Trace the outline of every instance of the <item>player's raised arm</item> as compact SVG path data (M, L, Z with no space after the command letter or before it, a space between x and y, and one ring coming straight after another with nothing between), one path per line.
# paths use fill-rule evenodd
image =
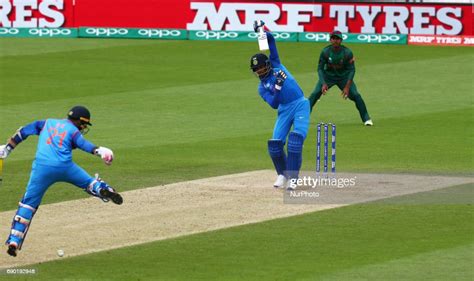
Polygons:
M270 55L270 61L273 67L279 67L281 63L280 61L275 39L271 33L271 32L266 31L268 32L266 32L269 45Z

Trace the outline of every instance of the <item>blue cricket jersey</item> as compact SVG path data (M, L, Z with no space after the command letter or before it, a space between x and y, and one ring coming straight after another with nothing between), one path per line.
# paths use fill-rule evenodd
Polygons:
M39 135L39 137L35 161L39 164L60 167L65 165L69 165L72 161L72 149L79 148L86 152L92 153L96 146L85 139L79 130L70 120L64 119L45 119L47 120L36 121L27 125L19 130L24 141L29 135Z
M294 78L280 61L274 37L270 32L266 32L268 40L270 52L269 58L273 69L269 75L261 80L258 90L260 95L272 108L277 109L280 104L287 104L304 97L304 94ZM284 83L282 89L279 91L275 90L276 76L279 70L283 71L287 74L287 78Z

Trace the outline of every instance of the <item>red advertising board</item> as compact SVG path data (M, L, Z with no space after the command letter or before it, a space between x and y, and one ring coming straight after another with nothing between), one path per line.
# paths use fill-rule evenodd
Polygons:
M285 2L255 1L250 2L244 1L199 1L191 1L190 5L192 12L191 16L188 20L187 29L191 29L232 30L249 29L254 19L263 19L269 28L274 31L313 32L325 32L337 29L343 32L360 33L381 33L392 34L396 33L411 34L434 34L457 35L472 34L473 11L471 5L401 4L351 3L331 3L307 2L301 3L290 1Z
M106 27L133 27L140 28L144 27L157 28L169 28L184 29L186 25L186 20L191 16L190 4L190 0L99 0L76 0L75 18L76 27L83 26Z
M164 0L23 0L0 0L0 27L77 27L84 26L107 27L134 27L171 28L195 30L251 30L254 19L263 19L271 30L277 31L310 32L326 32L335 29L352 33L384 33L388 34L399 33L407 34L452 36L461 35L473 35L473 10L471 5L451 4L408 4L402 3L392 4L347 2L349 3L329 3L306 1L299 2L293 1L243 1Z
M74 11L73 0L0 0L0 27L71 27L75 25L74 18L75 18Z
M428 35L409 35L407 44L412 45L427 45L448 46L474 46L474 36L450 36Z

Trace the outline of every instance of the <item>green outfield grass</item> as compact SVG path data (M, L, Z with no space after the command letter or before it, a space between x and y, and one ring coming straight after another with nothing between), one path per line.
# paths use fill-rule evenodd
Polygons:
M37 119L52 117L62 118L70 107L81 103L91 108L94 127L87 136L94 143L112 148L116 154L116 164L107 168L98 160L81 152L75 152L75 160L91 173L98 172L120 191L184 180L272 167L266 151L266 140L270 138L276 113L260 99L256 90L258 80L249 72L249 57L256 52L256 44L248 43L133 40L55 39L1 39L0 52L1 138L6 139L20 126ZM352 44L357 63L356 81L375 123L373 128L362 128L354 103L339 98L339 91L334 88L318 104L312 116L312 124L322 120L335 122L338 126L338 169L346 171L461 174L473 174L473 135L472 74L474 53L473 48L449 48L361 45ZM34 136L17 149L5 163L4 198L0 210L13 209L27 182L36 144ZM315 66L322 44L282 43L278 47L282 61L298 80L308 96L316 81ZM47 203L88 196L71 188L58 184L43 200ZM303 169L314 169L315 130L313 125L306 142ZM465 71L458 71L461 64Z
M86 137L96 144L112 148L117 156L113 166L107 167L96 157L75 151L75 160L90 173L100 172L104 179L121 191L186 180L273 167L265 149L271 135L276 114L257 94L257 80L249 70L249 57L257 52L257 43L94 39L1 39L0 43L0 143L14 133L18 127L35 120L51 117L62 118L73 105L84 104L91 110L93 127ZM432 276L440 278L443 267L437 266L440 258L447 270L460 272L459 280L473 273L464 266L472 262L472 205L384 206L357 206L177 239L44 264L36 278L114 278L103 269L111 266L127 280L150 278L155 275L164 279L213 279L276 280L310 280L319 277L334 281L346 276L365 276L374 272L379 277L386 272L393 272L394 280L402 280L404 267L420 273L432 268L428 275L416 275L413 280L424 280ZM472 73L474 68L474 48L357 45L352 43L357 68L355 80L376 126L369 128L363 127L353 103L340 98L338 89L332 89L317 105L311 117L312 126L304 148L303 168L309 170L315 166L315 123L322 121L336 122L338 131L337 166L340 171L462 175L472 175L474 171L474 118ZM37 139L32 137L19 146L5 162L0 211L15 209L27 183ZM278 45L282 61L299 82L307 96L316 84L316 63L323 44L299 43L282 43ZM49 190L42 202L49 203L88 197L84 193L66 184L58 184ZM108 264L102 269L97 262Z

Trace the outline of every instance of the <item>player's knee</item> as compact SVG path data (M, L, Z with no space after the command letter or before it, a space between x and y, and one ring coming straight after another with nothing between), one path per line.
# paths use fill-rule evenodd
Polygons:
M289 134L288 143L288 152L291 153L302 153L302 149L305 137L304 136L304 135L298 132L297 132L294 131Z
M307 135L309 123L308 126L305 127L301 126L294 128L294 130L290 133L290 137L292 132L293 133L300 135L302 138L304 143L304 139L305 140Z
M20 203L19 202L19 207L17 212L13 220L27 226L30 222L33 216L36 211L36 208L34 208L26 204Z
M277 157L282 155L284 151L283 149L284 145L284 143L282 140L278 139L272 139L268 140L268 151L271 157Z
M18 210L17 214L15 216L15 221L17 221L23 224L27 225L29 224L32 217L33 217L34 211L27 209L23 207L20 207Z

